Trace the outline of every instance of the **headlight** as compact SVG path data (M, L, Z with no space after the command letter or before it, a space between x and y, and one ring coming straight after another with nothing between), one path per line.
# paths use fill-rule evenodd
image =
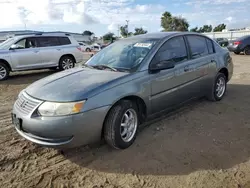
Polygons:
M75 114L80 112L84 105L85 101L80 101L78 102L62 103L48 102L44 102L38 109L39 114L42 116L62 116L66 115Z

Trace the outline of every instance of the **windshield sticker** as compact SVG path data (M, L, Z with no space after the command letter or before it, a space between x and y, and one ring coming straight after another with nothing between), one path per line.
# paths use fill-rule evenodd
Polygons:
M153 44L151 43L137 43L133 46L136 47L143 47L148 48Z

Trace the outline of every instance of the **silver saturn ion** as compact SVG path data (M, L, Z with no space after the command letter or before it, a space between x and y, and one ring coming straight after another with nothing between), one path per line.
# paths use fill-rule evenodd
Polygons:
M9 77L9 73L12 72L30 70L51 68L54 69L58 67L61 70L72 68L76 65L75 64L83 61L83 54L80 46L74 38L67 34L58 35L38 33L38 34L18 36L8 39L2 43L0 43L0 81L5 80Z
M145 121L164 111L169 111L192 99L205 96L212 101L221 101L226 91L228 82L231 78L233 73L233 62L228 51L222 48L213 40L203 35L189 32L163 32L140 35L120 40L110 45L95 55L82 67L66 70L52 75L35 82L20 93L12 111L12 118L16 131L26 139L43 146L61 148L69 148L88 144L99 141L103 138L112 147L118 149L125 149L132 145L136 138L138 127Z

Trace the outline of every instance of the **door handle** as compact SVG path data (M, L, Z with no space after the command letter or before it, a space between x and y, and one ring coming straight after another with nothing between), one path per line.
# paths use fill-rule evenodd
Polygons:
M184 71L187 72L190 70L189 66L185 66L187 67L184 67Z

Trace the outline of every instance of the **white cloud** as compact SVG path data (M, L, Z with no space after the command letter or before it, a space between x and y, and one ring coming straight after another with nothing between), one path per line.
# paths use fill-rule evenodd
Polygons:
M130 25L148 25L149 22L159 22L161 14L164 9L162 5L152 4L136 5L134 0L38 0L9 0L4 2L0 0L0 5L1 9L0 13L0 17L6 19L0 19L0 29L2 28L19 27L25 24L30 25L61 25L70 23L90 26L88 25L99 23L107 25L108 30L112 31L117 30L118 24L121 25L125 24L126 19L130 20ZM5 16L10 15L12 16Z
M230 16L225 19L225 20L229 22L231 22L233 19L234 18Z

